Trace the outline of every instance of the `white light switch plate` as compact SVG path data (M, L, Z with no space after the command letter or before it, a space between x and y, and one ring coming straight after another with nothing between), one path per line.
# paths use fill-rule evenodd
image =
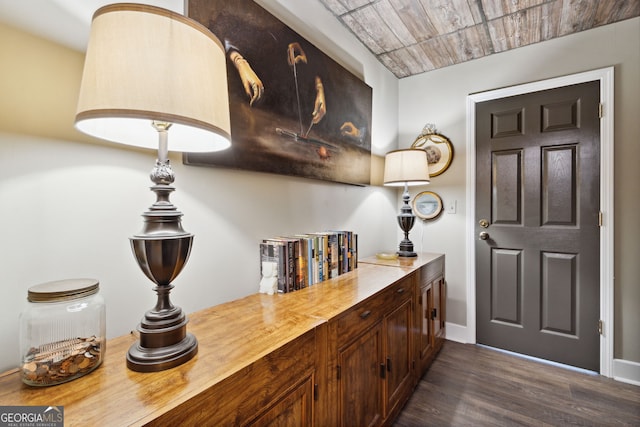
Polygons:
M456 200L452 200L452 201L447 202L446 207L446 212L449 214L456 214L457 206L457 202Z

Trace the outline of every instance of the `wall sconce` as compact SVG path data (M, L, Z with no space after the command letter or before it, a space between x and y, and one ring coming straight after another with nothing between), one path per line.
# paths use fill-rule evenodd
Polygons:
M175 178L168 159L168 150L195 152L216 151L230 147L230 125L225 52L222 44L207 28L184 16L165 9L144 5L127 3L110 5L97 10L93 17L80 91L75 124L80 131L102 139L141 147L158 149L158 158L151 174L152 190L156 195L156 202L143 214L144 222L143 230L129 239L137 262L147 277L156 284L157 302L154 308L146 312L137 329L140 334L139 341L132 345L127 355L127 366L134 371L150 372L168 369L188 361L198 352L197 339L186 330L188 319L179 307L173 305L170 300L171 282L179 275L188 259L194 235L183 230L181 223L182 214L169 200ZM174 139L168 142L169 128Z
M404 239L400 242L399 247L398 255L402 257L413 257L417 256L413 249L413 244L409 238L409 232L413 226L415 221L415 217L409 204L410 197L408 189L408 186L428 184L430 181L429 176L427 156L425 151L421 149L404 149L388 152L385 157L384 180L384 186L404 186L403 199L403 205L397 218L400 227L404 233Z

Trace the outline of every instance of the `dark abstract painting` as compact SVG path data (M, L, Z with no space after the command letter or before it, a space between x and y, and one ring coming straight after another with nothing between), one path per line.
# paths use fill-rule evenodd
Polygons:
M361 185L370 184L371 121L372 91L370 87L268 12L251 0L188 0L188 16L209 28L226 47L231 123L232 147L224 151L209 153L184 153L184 163L190 165L218 166L305 177Z

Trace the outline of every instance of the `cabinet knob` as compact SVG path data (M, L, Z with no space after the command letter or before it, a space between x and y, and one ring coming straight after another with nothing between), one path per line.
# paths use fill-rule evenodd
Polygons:
M369 310L366 311L360 314L361 319L365 319L369 317L371 313L371 311Z

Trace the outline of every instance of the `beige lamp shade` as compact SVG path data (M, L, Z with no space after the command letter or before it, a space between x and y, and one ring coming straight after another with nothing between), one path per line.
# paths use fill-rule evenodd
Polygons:
M184 16L165 9L139 4L114 4L98 9L94 14L80 91L75 124L80 131L102 139L147 148L158 148L158 133L150 122L155 121L171 123L169 151L201 152L221 150L230 146L230 126L225 51L221 43L207 28Z
M393 186L415 185L422 185L430 183L426 151L420 149L403 149L389 152L385 156L384 179L384 185Z

